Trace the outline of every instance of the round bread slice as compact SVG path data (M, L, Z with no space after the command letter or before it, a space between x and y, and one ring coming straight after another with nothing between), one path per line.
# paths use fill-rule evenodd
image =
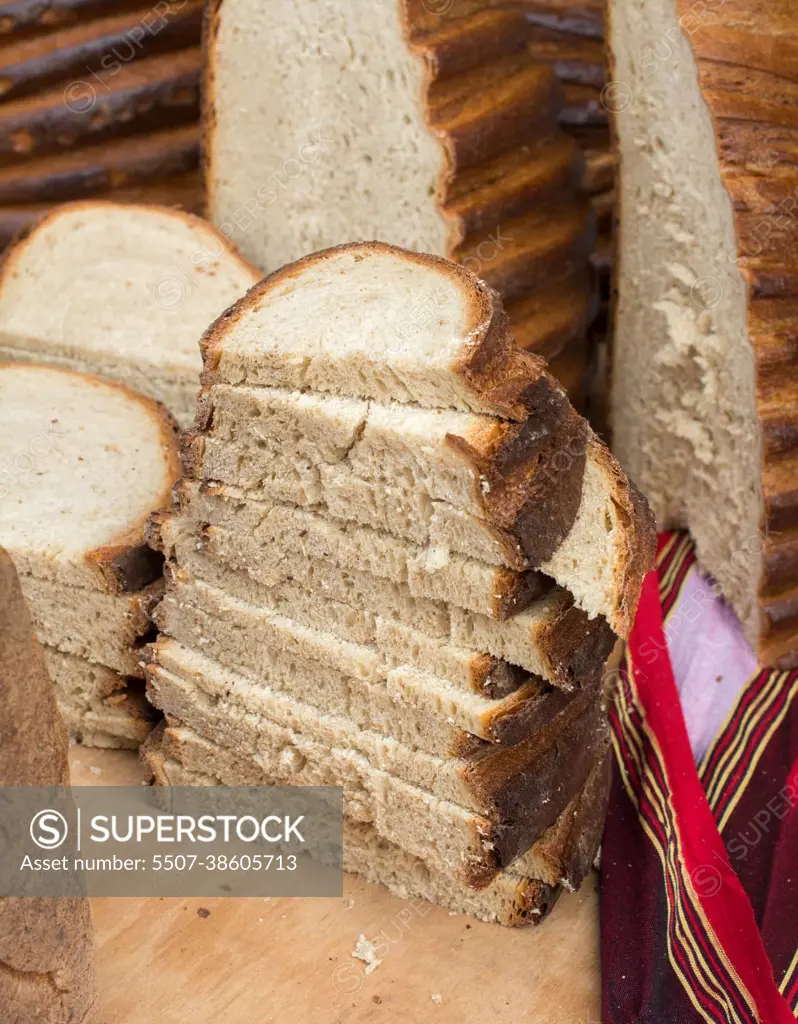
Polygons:
M1 364L0 369L0 544L8 550L19 572L71 586L117 592L138 590L160 575L162 559L144 541L144 527L151 512L169 505L170 492L179 472L179 450L176 424L162 405L112 381L37 364Z
M198 342L206 326L260 279L260 272L241 258L225 236L196 216L161 206L87 200L55 208L8 251L0 278L0 359L42 361L115 379L164 403L183 425L193 420L202 362ZM46 291L48 302L36 301Z

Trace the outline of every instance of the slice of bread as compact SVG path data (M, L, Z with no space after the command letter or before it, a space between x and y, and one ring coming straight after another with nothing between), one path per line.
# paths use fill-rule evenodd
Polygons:
M499 745L511 745L532 732L569 698L537 678L529 676L507 695L491 698L467 690L446 677L433 674L373 644L356 643L332 631L305 626L303 622L243 603L212 586L196 582L170 590L155 614L160 630L186 645L198 647L219 662L247 675L266 678L270 685L316 703L354 715L353 705L360 709L356 717L362 721L384 719L383 732L400 737L412 734L414 743L443 757L470 745L473 735ZM583 689L592 688L596 674L584 680ZM257 649L249 649L248 643L257 638ZM330 674L326 690L325 673Z
M295 506L246 500L242 493L216 486L212 493L197 492L186 513L200 526L206 527L200 532L208 551L218 555L235 568L248 569L259 581L272 586L303 571L297 563L304 559L323 560L343 571L361 571L407 586L411 596L455 604L503 621L520 612L554 587L550 579L534 571L518 572L447 552L413 544L380 531L349 522L341 522ZM251 530L250 536L240 531Z
M20 582L42 643L125 676L143 676L140 648L153 628L151 613L162 593L162 580L158 579L143 589L132 593L109 593L89 587L66 585L57 580L21 573ZM28 562L25 554L14 554L17 561L24 565Z
M174 549L175 562L166 562L164 571L172 593L205 594L189 602L200 608L208 598L204 583L272 616L279 615L315 629L333 633L351 643L378 646L387 666L409 665L444 679L458 688L490 698L505 697L529 681L529 673L488 655L454 645L449 640L449 613L443 605L415 600L402 585L387 583L365 574L321 570L270 588L262 585L245 571L233 569L201 552L189 533ZM325 601L318 601L317 589L325 591Z
M60 152L77 144L105 140L135 130L146 131L196 120L199 100L200 51L197 47L128 63L117 69L104 70L89 82L79 80L62 82L38 94L0 105L0 158L7 164L47 153Z
M645 7L616 0L610 6L611 43L617 80L625 85L624 102L615 117L621 157L618 297L611 401L614 442L621 462L647 492L661 528L688 527L695 540L699 563L735 610L761 663L793 669L798 663L798 489L795 484L798 455L798 367L795 350L798 224L794 215L798 174L798 92L794 72L798 30L787 5L721 4L706 23L689 25L693 12L687 0ZM641 73L641 55L667 37L671 56L658 74Z
M340 0L321 5L308 0L273 0L268 16L256 0L220 0L208 20L204 131L208 212L213 223L228 226L245 254L267 270L353 238L388 240L415 250L450 257L473 270L506 298L546 294L578 270L588 270L595 223L590 205L577 191L583 163L577 146L557 127L562 95L552 69L536 56L534 30L521 11L495 0L462 0L446 5L400 0L363 6ZM568 307L559 305L548 324L543 311L535 324L525 323L523 345L535 351L549 343L554 328L567 331ZM584 304L570 307L572 331L584 330ZM246 105L248 129L242 130L241 106Z
M451 875L432 871L426 863L380 835L375 825L346 816L344 824L344 868L385 885L400 898L421 897L459 912L511 926L540 922L554 903L560 887L577 889L588 873L600 841L605 806L609 790L609 760L606 756L591 772L586 784L560 817L526 853L498 875L487 887L479 891L452 883ZM206 740L191 729L177 723L169 727L142 753L158 785L261 785L275 784L259 763Z
M65 586L114 593L139 590L160 575L162 559L144 541L144 527L150 512L166 505L180 466L175 425L162 406L116 383L37 364L0 364L0 465L3 474L0 496L0 539L22 573Z
M532 413L561 421L568 401L540 358L521 351L513 344L498 295L466 270L450 262L376 242L347 244L309 256L270 275L208 329L202 341L206 383L245 383L299 390L313 390L386 402L414 403L428 408L461 409L524 422Z
M7 253L0 277L0 350L12 358L39 359L110 377L163 401L184 424L193 418L201 362L197 341L207 323L256 281L259 273L245 262L221 235L197 217L154 206L137 206L101 201L86 201L55 208ZM31 293L47 287L49 303L31 302Z
M592 702L568 706L552 730L496 756L474 756L470 759L429 759L413 752L413 748L366 729L354 730L348 716L323 714L295 699L287 700L269 689L229 673L194 655L190 661L202 669L189 681L157 663L149 669L149 695L159 707L212 741L259 759L268 774L288 784L343 786L346 807L357 817L377 823L381 835L400 843L434 866L446 867L465 884L481 888L503 867L524 851L553 823L575 793L583 785L597 756L606 750L606 734ZM487 804L487 813L472 811L450 797L464 793L470 805ZM418 785L419 776L434 777L432 790ZM279 725L274 716L290 717L291 725Z
M197 169L199 158L199 131L196 125L190 124L151 133L137 134L127 138L44 157L0 170L0 206L15 204L37 204L63 202L132 187L161 182ZM186 208L194 209L193 201Z

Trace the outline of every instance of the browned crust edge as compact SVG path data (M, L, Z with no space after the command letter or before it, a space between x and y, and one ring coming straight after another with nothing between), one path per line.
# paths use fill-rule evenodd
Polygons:
M237 261L244 270L252 274L254 281L262 276L258 268L244 258L235 244L200 216L188 212L157 204L145 203L132 203L106 199L81 199L55 206L34 224L19 233L0 258L0 293L7 277L15 271L18 263L24 257L25 243L39 232L47 230L51 224L62 216L81 211L94 212L109 209L152 213L162 216L174 218L207 235L222 246L226 254Z
M416 253L383 242L371 241L344 244L311 254L281 268L266 277L213 323L200 340L205 369L202 382L206 385L219 381L218 370L225 334L274 287L287 280L298 276L308 267L345 252L359 252L365 255L382 253L394 255L437 271L443 276L455 279L469 299L470 321L473 325L464 344L465 353L452 365L452 372L466 384L483 409L506 419L522 421L546 404L567 409L568 399L560 385L546 372L544 359L517 348L509 331L507 318L497 294L465 268L442 257Z
M161 575L163 557L146 544L145 529L152 510L146 510L128 528L109 540L106 544L87 553L84 557L88 565L95 570L109 592L116 593L138 591ZM43 363L24 363L0 362L0 371L9 368L31 370L42 370L62 374L116 391L121 399L141 405L158 426L165 473L167 481L155 507L165 509L170 506L172 488L180 474L180 464L178 438L179 428L172 416L162 404L129 388L122 383L97 376L67 370Z

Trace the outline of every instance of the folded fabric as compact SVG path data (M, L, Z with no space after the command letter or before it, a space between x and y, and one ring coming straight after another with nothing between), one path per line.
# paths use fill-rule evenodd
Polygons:
M603 1020L612 1024L646 1021L691 1022L793 1022L798 1006L798 672L759 670L736 621L713 594L711 582L698 577L691 540L684 533L660 536L657 570L646 579L635 625L619 675L611 717L616 762L602 852L601 880ZM711 727L716 734L713 742L705 740Z

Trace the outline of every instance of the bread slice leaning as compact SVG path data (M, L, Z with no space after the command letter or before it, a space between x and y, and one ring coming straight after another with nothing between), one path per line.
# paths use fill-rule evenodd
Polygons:
M795 78L798 27L791 4L719 3L709 19L698 16L688 0L674 0L645 7L616 0L610 4L610 36L617 82L626 83L628 96L615 118L620 151L619 277L611 401L614 441L619 460L645 490L662 528L688 527L696 541L698 562L735 610L761 663L793 669L798 663L798 362L796 346L798 283L796 192L798 177L798 89ZM670 55L654 75L643 57L666 38Z
M55 208L7 252L0 276L0 357L52 361L72 369L102 374L162 401L184 425L192 420L201 364L198 341L208 324L259 279L260 273L244 261L224 237L199 218L163 207L86 200ZM48 302L36 298L46 291Z
M0 541L14 560L19 572L60 585L97 590L113 594L139 590L160 576L162 560L144 541L144 528L151 511L168 505L170 492L180 467L175 423L161 405L114 382L38 364L2 364L0 370Z

